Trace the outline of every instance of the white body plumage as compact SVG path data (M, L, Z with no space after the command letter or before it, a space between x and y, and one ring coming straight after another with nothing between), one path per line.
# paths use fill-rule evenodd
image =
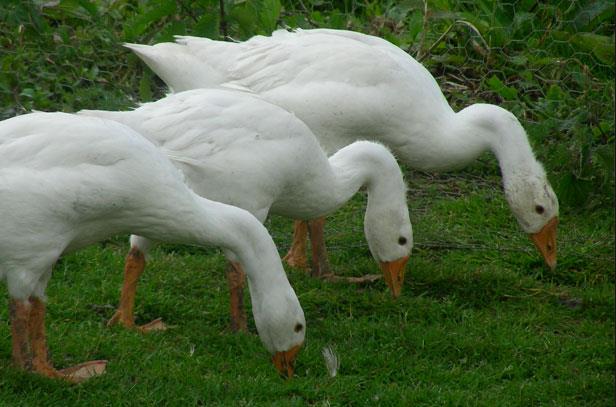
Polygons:
M275 246L263 225L245 210L205 199L197 195L186 186L180 173L162 152L150 142L126 126L111 120L60 113L32 113L0 122L0 222L4 230L0 236L0 278L6 281L11 298L25 302L30 296L42 298L54 264L59 256L105 238L121 233L135 232L156 240L189 244L221 246L237 255L248 276L255 320L262 340L270 352L286 351L303 343L305 330L295 328L300 324L305 327L304 315L294 291L288 282Z

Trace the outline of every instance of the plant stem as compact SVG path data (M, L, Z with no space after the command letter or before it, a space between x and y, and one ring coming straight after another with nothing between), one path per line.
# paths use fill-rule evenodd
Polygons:
M225 16L224 0L219 0L220 16L220 32L224 40L225 39L226 40L228 36L227 29L227 24Z

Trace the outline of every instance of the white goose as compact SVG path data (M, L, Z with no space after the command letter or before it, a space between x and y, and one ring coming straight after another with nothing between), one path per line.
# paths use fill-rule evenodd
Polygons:
M287 279L275 246L265 228L248 211L199 197L184 184L182 175L154 145L127 127L112 121L61 113L32 113L0 122L0 220L3 230L0 236L0 279L6 281L10 298L10 313L14 364L45 376L80 381L103 372L107 361L94 361L57 371L48 359L44 324L45 308L45 290L55 262L61 255L119 233L136 232L155 239L178 243L219 246L234 254L245 269L249 279L255 322L262 341L273 356L274 363L282 373L292 375L293 361L305 338L305 319L297 297Z
M115 120L131 127L158 145L184 174L190 187L202 196L246 209L263 222L269 212L298 219L310 219L326 215L343 205L363 186L367 187L368 201L364 223L365 234L373 257L378 261L393 295L398 296L401 289L405 266L412 247L412 233L406 200L406 188L400 168L388 149L374 142L356 142L342 149L328 159L308 127L291 113L256 96L243 92L215 89L199 89L170 95L158 101L145 104L132 111L122 112L100 111L82 111L78 113ZM146 240L133 236L131 240L132 254L128 257L126 278L119 311L113 321L130 327L134 325L132 313L136 280L143 269L143 255L150 245ZM245 330L246 321L242 317L241 270L230 268L232 327Z
M340 30L315 29L290 32L278 30L269 37L257 36L243 43L222 42L193 37L177 37L177 43L163 43L152 46L126 44L175 91L226 84L254 92L294 113L310 127L326 150L331 153L358 139L378 140L391 148L404 163L421 170L449 170L466 166L487 149L494 153L500 164L505 195L512 211L522 229L529 234L551 268L556 267L556 231L558 220L558 202L541 165L535 158L524 130L513 114L495 105L474 104L456 113L450 107L434 79L424 67L402 50L383 39L359 33Z

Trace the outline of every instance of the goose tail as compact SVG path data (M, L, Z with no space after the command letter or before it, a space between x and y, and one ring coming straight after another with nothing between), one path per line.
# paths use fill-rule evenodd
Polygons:
M169 88L171 92L178 92L192 89L210 87L216 87L225 80L221 75L203 60L190 52L186 46L179 42L177 43L160 43L152 46L148 45L128 43L122 45L131 50L158 76L162 79Z

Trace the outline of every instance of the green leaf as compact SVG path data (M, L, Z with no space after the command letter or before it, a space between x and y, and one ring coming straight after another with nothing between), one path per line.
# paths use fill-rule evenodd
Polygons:
M282 8L280 0L262 0L257 8L259 19L260 24L261 22L261 27L265 34L269 34L276 29L277 22Z
M20 92L19 96L23 96L29 98L33 98L35 93L34 89L30 88L25 88Z
M562 59L563 58L553 57L549 56L545 57L540 56L540 57L535 56L535 55L530 54L526 56L529 58L529 62L536 67L551 66L557 65Z
M407 20L407 24L409 33L408 35L410 40L415 41L417 38L417 36L421 31L423 27L423 15L421 11L415 10L410 16Z
M564 100L566 99L566 95L564 91L558 85L554 84L552 84L549 88L547 93L546 94L546 98L552 100Z
M574 35L570 38L573 44L586 51L591 52L602 62L610 66L614 66L614 60L615 54L614 49L615 45L614 36L607 36L590 33L579 33Z
M253 9L247 7L245 3L244 4L236 5L230 9L227 15L227 22L237 24L237 29L240 35L240 39L252 36L256 33L257 21L257 17L255 14Z
M151 79L151 75L149 71L144 71L143 75L139 81L139 95L142 102L147 102L152 100Z
M329 18L327 25L328 28L340 29L344 29L346 27L347 19L346 15L342 13L334 12L332 12Z
M524 70L519 73L519 76L526 81L529 82L533 81L534 76L532 72L528 70Z
M568 206L575 208L581 208L587 201L592 189L592 182L577 178L573 173L568 173L559 178L557 184L556 191L560 201Z
M220 22L218 14L207 13L202 15L194 26L193 29L195 35L216 39L219 35L219 26Z
M513 100L517 99L517 91L515 88L506 86L499 78L494 75L489 78L486 82L489 88L498 94L506 100Z
M169 0L160 0L155 2L151 2L148 6L152 7L144 10L141 14L137 14L129 21L128 21L124 27L124 37L125 41L134 41L139 35L143 34L152 23L157 21L176 12L176 5L175 1Z
M169 42L174 40L174 35L186 35L186 24L182 21L173 21L173 22L166 24L163 29L156 34L153 38L153 41L157 43L160 42Z
M528 59L526 56L522 55L515 55L509 59L512 64L515 65L520 66L524 66L528 64Z
M594 153L593 161L596 161L602 167L605 178L612 179L614 178L614 171L615 167L614 162L614 145L603 145L596 147Z
M79 5L89 13L91 17L96 17L98 14L97 3L87 0L78 0Z
M449 53L446 54L434 55L429 59L438 62L453 66L463 66L467 62L467 58L463 55L457 55ZM428 63L427 59L424 63Z
M577 32L583 31L587 32L592 30L603 21L608 20L613 20L614 12L614 0L601 0L592 2L577 12L573 20L573 26Z

